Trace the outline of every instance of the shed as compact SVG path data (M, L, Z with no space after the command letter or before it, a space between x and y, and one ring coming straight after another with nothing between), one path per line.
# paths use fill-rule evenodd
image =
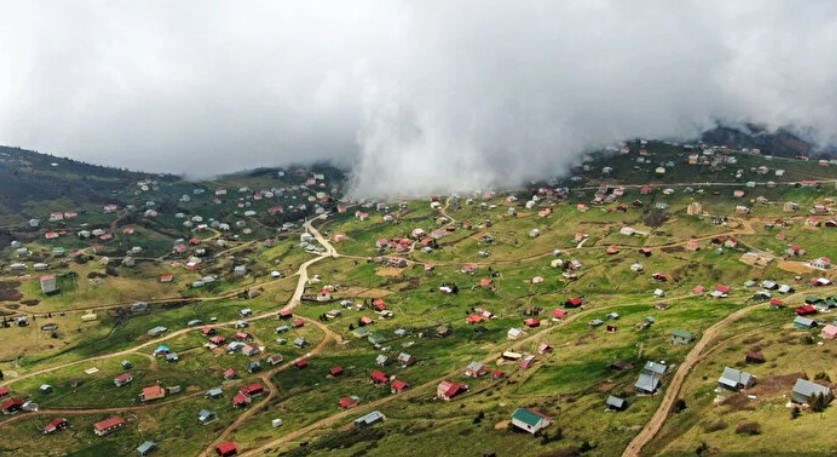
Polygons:
M680 329L676 329L671 332L671 344L688 344L694 341L695 335L685 330Z
M353 423L355 428L361 428L372 425L378 422L385 420L385 416L379 411L375 410L359 418L354 420Z
M150 455L153 451L157 449L157 444L152 441L146 441L136 448L137 454L140 456L145 456Z
M625 409L627 406L627 402L625 399L612 395L607 398L606 403L607 408L612 410L616 410L620 411Z

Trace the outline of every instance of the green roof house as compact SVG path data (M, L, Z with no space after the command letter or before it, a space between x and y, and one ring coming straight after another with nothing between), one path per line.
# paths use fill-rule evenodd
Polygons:
M695 340L695 335L685 330L680 329L676 329L671 332L671 343L676 345L679 344L689 344Z
M372 333L367 338L369 342L370 343L374 345L376 344L380 344L385 343L386 339L383 334L378 333Z
M517 408L512 415L512 425L533 435L537 434L541 430L547 427L551 424L552 420L550 417L534 411L528 408Z

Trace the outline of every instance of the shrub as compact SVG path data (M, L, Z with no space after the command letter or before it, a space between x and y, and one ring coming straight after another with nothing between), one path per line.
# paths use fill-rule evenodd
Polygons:
M719 420L720 421L714 422L715 423L705 425L704 430L708 433L710 433L720 431L726 429L729 425L723 421Z
M761 434L761 428L759 423L753 422L749 422L747 423L743 423L738 426L735 431L736 434L753 436Z

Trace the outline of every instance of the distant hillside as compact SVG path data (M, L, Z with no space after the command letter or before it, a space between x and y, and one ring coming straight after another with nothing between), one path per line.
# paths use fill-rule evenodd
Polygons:
M108 200L113 191L121 190L131 183L150 175L113 168L94 165L65 158L61 158L24 149L0 146L0 225L16 223L28 217L41 216L49 209L59 210L56 205L70 205L71 210L89 204L102 204Z
M719 126L702 134L701 140L710 144L731 146L737 148L759 148L763 154L771 154L776 156L793 157L804 155L815 157L832 155L828 152L818 151L814 145L797 135L785 129L779 129L773 132L768 131L761 127L752 124L739 127Z

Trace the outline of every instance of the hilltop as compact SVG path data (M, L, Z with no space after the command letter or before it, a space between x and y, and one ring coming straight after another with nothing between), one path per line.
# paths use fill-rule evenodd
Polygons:
M91 205L99 206L110 199L115 192L125 189L131 182L152 176L152 174L136 172L85 163L67 158L62 158L25 149L0 146L0 226L23 222L46 211L57 210L71 202L73 206L84 207Z

